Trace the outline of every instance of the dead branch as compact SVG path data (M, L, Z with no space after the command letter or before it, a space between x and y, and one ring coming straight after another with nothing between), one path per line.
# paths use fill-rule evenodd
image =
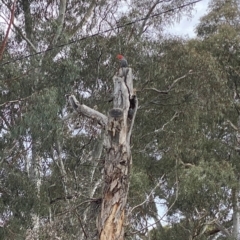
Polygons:
M69 101L74 110L90 119L97 120L97 123L104 127L106 126L108 122L108 117L103 114L83 104L80 104L74 95L70 95L68 98Z
M235 125L229 120L227 120L227 123L236 131L238 131L238 127Z

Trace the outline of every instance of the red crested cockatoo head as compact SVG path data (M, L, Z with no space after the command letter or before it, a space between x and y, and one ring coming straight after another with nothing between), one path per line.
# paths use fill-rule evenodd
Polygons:
M123 68L124 67L128 67L128 65L127 61L123 55L119 54L117 55L117 59L118 59L120 63L120 67Z

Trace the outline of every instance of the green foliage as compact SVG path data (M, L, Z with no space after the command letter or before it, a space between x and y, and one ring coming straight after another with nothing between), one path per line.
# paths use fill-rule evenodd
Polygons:
M195 209L203 209L208 212L208 216L215 216L216 214L220 214L222 218L227 219L229 209L231 205L231 199L229 199L229 194L235 183L234 172L231 166L228 162L224 162L220 164L212 159L207 159L207 161L201 161L198 166L194 166L184 170L184 171L179 177L179 196L177 201L174 207L185 213L194 214Z
M9 236L13 238L16 233L19 239L24 239L25 234L25 230L24 230L26 226L31 227L31 213L28 208L34 208L38 200L36 197L35 189L33 184L27 176L27 174L21 171L21 166L14 166L8 163L1 164L2 165L1 176L0 174L1 183L0 187L1 191L0 206L1 217L3 221L11 222L11 225L7 228L0 228L0 239L8 239L8 235Z
M162 219L156 199L162 200L169 209L165 217L168 222L166 227L159 226L149 232L151 239L186 239L192 237L203 240L207 238L207 233L216 227L210 222L217 217L223 226L229 222L229 213L232 209L232 189L238 187L239 157L234 149L236 144L235 131L228 122L237 123L239 107L232 97L239 94L239 5L237 1L212 1L209 13L202 18L197 30L198 38L189 40L178 37L167 38L161 35L163 26L174 21L179 16L171 14L148 19L144 26L141 21L131 25L127 23L147 14L152 6L152 1L134 1L127 12L114 21L120 1L99 1L92 11L92 17L81 26L81 22L91 8L92 1L71 1L67 3L66 13L60 36L55 39L59 25L56 12L49 10L59 7L54 1L45 5L40 2L32 1L28 2L32 8L30 17L23 7L23 1L18 2L16 13L18 30L12 36L4 55L3 62L12 60L25 54L33 54L28 58L1 66L0 77L1 100L0 145L0 213L5 225L0 230L0 239L25 239L28 231L33 227L32 214L36 214L41 218L40 239L77 239L84 236L83 228L90 239L96 239L97 233L95 222L101 201L102 171L104 156L99 126L92 120L87 119L82 116L76 116L66 102L66 94L75 94L79 101L105 114L112 106L108 101L112 93L112 77L119 68L115 58L118 53L124 53L134 72L134 83L139 101L139 107L133 132L132 141L133 164L128 204L129 208L139 205L132 213L127 233L127 237L145 239L149 222ZM168 1L155 6L152 13L158 13L188 1ZM79 39L84 36L116 26L128 24L125 28L114 29L110 33ZM48 48L53 50L37 55L24 36L40 51ZM37 188L36 180L41 180L40 189ZM56 46L72 42L64 47ZM182 10L187 12L192 6Z

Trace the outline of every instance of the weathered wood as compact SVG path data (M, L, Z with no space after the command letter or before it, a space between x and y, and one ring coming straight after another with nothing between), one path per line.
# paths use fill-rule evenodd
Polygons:
M99 239L102 240L124 240L124 230L125 210L129 186L129 176L132 159L130 147L130 137L132 129L133 119L136 113L136 109L131 109L133 113L132 119L128 119L130 107L134 107L131 101L134 97L134 102L137 102L133 92L132 75L132 70L129 68L125 69L121 69L119 75L113 77L114 89L113 109L109 112L107 129L108 133L107 135L109 144L107 151L104 170L104 181L103 197L101 211L98 221Z
M79 113L87 117L92 119L97 120L97 123L104 127L107 125L107 120L108 122L107 116L83 104L80 104L77 100L74 95L70 95L69 97L69 101L73 108Z
M101 211L97 221L97 225L99 233L99 240L124 240L124 234L125 208L126 207L129 184L129 176L132 160L130 144L131 134L138 104L137 98L133 89L132 70L131 68L121 68L116 76L113 77L114 88L113 97L113 107L109 112L108 117L101 113L84 105L79 103L73 95L69 96L69 101L74 109L85 116L91 118L96 119L101 126L106 130L105 146L106 150L106 155L104 169L104 184Z

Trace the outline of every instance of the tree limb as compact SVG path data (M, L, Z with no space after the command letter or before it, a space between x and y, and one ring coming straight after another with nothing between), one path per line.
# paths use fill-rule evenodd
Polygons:
M75 211L75 212L79 221L81 227L83 232L86 239L88 239L88 236L83 226L80 215L78 213L76 208Z
M170 121L171 123L175 118L179 117L179 112L175 112L171 119L167 122L164 124L163 125L161 128L157 129L153 130L155 131L149 132L143 135L140 139L142 139L151 134L155 134L160 132L165 130L164 129L169 123L170 125Z
M24 14L25 28L26 35L27 39L28 39L32 42L33 38L32 40L33 36L32 34L33 28L33 23L30 10L30 1L21 1Z
M80 104L74 95L70 95L68 98L69 101L74 110L81 114L82 114L87 117L94 120L97 120L98 124L99 124L104 127L106 126L108 122L108 117L103 114L83 104Z
M231 219L230 221L226 222L225 223L226 226L222 226L224 225L222 224L217 220L214 221L214 223L216 227L216 228L210 230L204 233L207 236L211 236L222 231L223 234L225 234L227 235L225 236L229 236L232 234L228 235L227 234L229 234L229 232L226 227L230 228L232 225L233 220Z
M229 120L227 120L227 123L236 131L238 131L238 127L235 125Z
M164 130L165 126L167 125L174 120L174 119L179 117L179 112L175 112L173 116L169 121L164 124L163 125L160 129L158 129L154 130L154 133L157 133Z
M11 10L11 14L10 21L8 26L7 31L2 44L0 50L0 60L2 59L3 53L6 46L6 45L10 31L12 23L13 25L14 17L14 13L16 0L14 0L14 2Z
M168 94L179 81L187 77L188 75L193 74L192 70L191 69L188 73L174 80L172 84L169 86L167 90L159 90L155 88L146 88L142 90L152 90L157 92L161 94Z
M221 230L222 233L228 237L231 236L230 232L226 229L228 228L225 228L217 219L215 222L216 226L220 229L218 230Z
M175 204L178 198L179 192L179 186L178 182L179 183L177 178L178 178L176 175L176 181L174 185L176 185L176 193L175 198L173 202L166 212L164 213L162 217L153 223L149 225L146 227L145 227L138 231L133 232L134 235L136 232L140 232L141 231L145 228L147 228L152 227L163 219L172 208Z
M151 7L146 15L144 20L139 31L138 36L141 36L144 31L144 27L146 26L147 21L151 15L155 8L158 4L163 2L163 0L162 1L156 0L154 4L153 2L153 6Z
M38 52L36 48L30 40L30 39L27 38L27 36L25 36L22 32L20 28L13 23L13 25L16 30L19 34L30 46L35 52Z
M62 31L65 17L66 9L66 4L67 6L66 0L61 0L60 2L59 11L59 15L56 21L57 27L57 29L51 45L55 45L60 36L60 35Z
M92 2L91 0L91 3L85 14L79 24L73 29L72 34L73 35L80 29L81 29L91 16L95 5L97 4L97 0L93 0Z

